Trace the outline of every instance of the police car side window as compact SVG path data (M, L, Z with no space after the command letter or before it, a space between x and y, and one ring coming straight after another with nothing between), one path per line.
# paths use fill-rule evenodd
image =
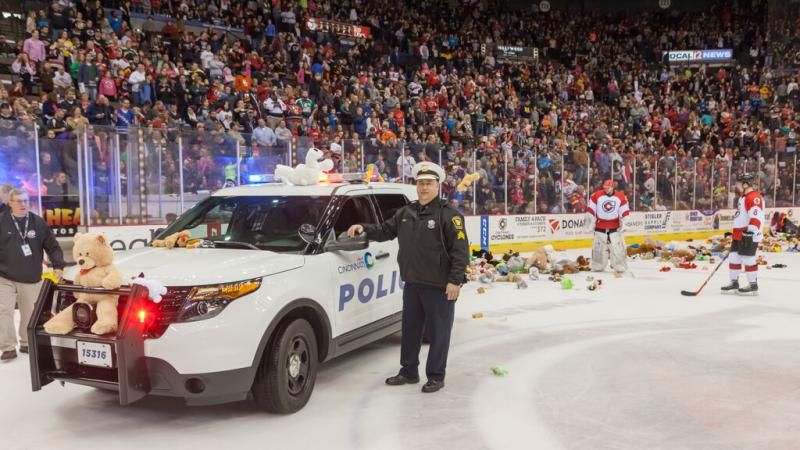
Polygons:
M376 223L372 208L370 203L368 197L364 196L354 197L348 199L342 208L339 216L334 227L337 236L348 229L352 224L363 223L372 224Z
M394 216L395 212L409 203L404 194L386 194L376 193L375 196L381 216L384 221Z

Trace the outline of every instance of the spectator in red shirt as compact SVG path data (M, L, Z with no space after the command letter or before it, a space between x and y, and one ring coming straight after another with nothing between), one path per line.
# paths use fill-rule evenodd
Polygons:
M405 128L405 115L400 104L398 104L392 113L392 117L393 117L396 123L398 128Z

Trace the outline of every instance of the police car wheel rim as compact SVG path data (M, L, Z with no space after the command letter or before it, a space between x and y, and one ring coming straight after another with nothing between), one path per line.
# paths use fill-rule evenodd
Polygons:
M292 339L289 349L287 360L288 388L290 394L297 395L302 392L306 384L309 366L309 354L308 347L305 341L302 337L297 336Z

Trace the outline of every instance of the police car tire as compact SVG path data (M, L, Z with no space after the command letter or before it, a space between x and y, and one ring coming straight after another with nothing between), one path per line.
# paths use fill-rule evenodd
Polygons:
M312 326L304 319L294 319L280 327L273 340L271 346L263 356L252 389L253 397L260 408L272 413L289 414L296 412L304 407L313 392L318 366L318 354L316 338ZM305 352L307 359L307 371L301 392L295 395L290 392L289 358L292 352L291 346L298 341L305 345Z

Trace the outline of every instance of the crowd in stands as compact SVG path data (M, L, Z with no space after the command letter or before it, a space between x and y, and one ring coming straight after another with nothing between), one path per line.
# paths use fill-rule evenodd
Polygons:
M550 213L583 211L588 193L612 177L641 210L729 207L734 199L728 183L743 171L756 172L767 199L784 206L794 201L797 136L800 131L800 78L796 71L798 4L788 5L780 18L771 18L767 1L718 2L705 13L664 11L623 14L508 9L504 0L475 0L299 0L144 0L116 2L60 0L41 11L30 11L26 24L27 35L11 68L19 77L12 90L0 89L0 120L15 120L26 126L37 123L41 138L62 141L53 147L67 149L87 130L124 130L144 126L168 140L183 132L190 143L183 151L187 189L217 188L230 178L232 155L238 147L244 156L287 155L287 148L316 146L330 151L340 171L352 171L372 162L386 178L404 180L417 160L441 161L448 174L443 194L466 213ZM735 63L721 66L670 66L661 55L667 50L733 48ZM339 35L306 27L309 17L369 27L369 37ZM498 44L537 47L539 59L532 63L501 60L492 49ZM175 145L165 147L164 182L178 179ZM465 174L477 171L482 175L472 191L458 192L455 187ZM98 137L93 164L113 167ZM208 28L196 33L186 28L190 20L242 30ZM144 20L145 26L134 27L134 21L151 14L175 17L175 22ZM54 150L51 160L68 159Z

